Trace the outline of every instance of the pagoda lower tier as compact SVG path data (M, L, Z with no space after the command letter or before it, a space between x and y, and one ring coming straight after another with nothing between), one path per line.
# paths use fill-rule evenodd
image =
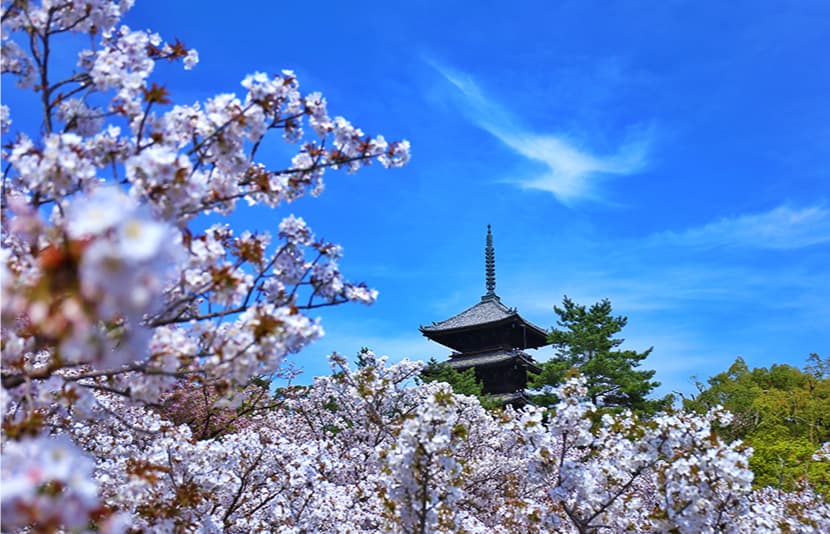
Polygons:
M484 392L490 394L505 403L520 404L526 401L523 391L528 381L528 372L540 373L541 370L530 355L521 350L515 349L504 349L472 353L455 353L445 363L452 368L461 371L471 368L475 369L476 380L481 382Z

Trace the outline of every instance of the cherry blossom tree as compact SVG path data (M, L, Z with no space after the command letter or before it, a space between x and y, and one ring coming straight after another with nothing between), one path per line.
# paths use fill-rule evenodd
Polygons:
M188 70L199 61L196 51L147 31L134 31L119 22L132 2L109 0L46 0L3 3L2 72L30 94L41 118L37 133L14 130L12 109L0 107L3 136L2 237L0 264L2 287L2 530L10 532L498 532L830 532L830 508L806 486L790 493L752 490L747 447L722 441L715 428L730 419L720 408L705 414L662 413L643 421L629 412L600 415L588 398L585 379L573 379L557 388L555 407L488 411L473 397L454 394L448 384L418 382L424 364L404 360L394 364L365 351L357 368L332 354L332 375L276 392L267 387L269 375L286 372L283 360L323 335L313 309L350 302L372 303L377 293L363 284L348 283L338 268L340 246L319 240L301 218L285 213L272 234L241 231L219 222L201 231L204 215L220 219L249 204L281 209L300 196L320 194L327 169L353 171L373 161L390 168L405 165L410 145L367 135L343 118L330 116L323 96L303 93L293 73L253 74L242 80L243 94L221 94L202 102L178 105L153 72L157 62L178 61ZM258 159L259 148L279 137L297 150L286 166L273 169ZM54 65L54 48L81 43L76 65ZM815 461L828 461L826 445Z
M387 167L401 167L409 159L409 144L369 136L341 116L330 116L320 93L302 94L292 71L273 76L255 72L242 81L243 94L223 93L200 103L174 104L164 84L152 79L156 63L178 61L188 70L196 65L199 54L178 41L167 42L153 32L132 30L119 21L133 2L106 0L43 1L3 3L2 72L32 94L33 109L41 111L38 135L12 129L13 111L2 105L0 116L4 136L2 206L2 319L4 439L14 440L8 452L32 450L74 458L77 448L68 441L52 439L76 425L89 425L101 418L118 420L127 428L137 425L125 415L140 406L156 406L169 389L183 380L209 390L230 408L237 406L252 378L277 372L284 358L323 334L319 322L308 313L315 308L350 302L372 303L377 293L364 285L347 282L338 267L340 246L317 239L301 217L285 216L274 233L237 232L222 222L198 232L192 222L208 214L229 215L241 204L279 208L304 195L321 193L326 169L354 171L374 160ZM31 523L41 525L84 523L83 513L71 511L72 517L39 516L22 494L8 502L4 493L4 526ZM298 147L286 167L270 168L256 158L261 146L281 139ZM52 497L71 496L71 483L47 472L28 486L32 497L54 481L63 488ZM81 46L75 66L56 65L52 52L58 47ZM91 503L86 486L77 496L79 503ZM92 513L93 505L72 508Z

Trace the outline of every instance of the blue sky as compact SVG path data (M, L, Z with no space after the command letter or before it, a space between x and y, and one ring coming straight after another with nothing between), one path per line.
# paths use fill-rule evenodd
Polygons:
M692 375L702 379L723 370L740 354L752 367L784 362L802 366L810 352L830 355L830 63L830 5L822 1L776 2L627 1L519 2L198 2L139 1L125 22L138 29L147 27L199 49L201 61L195 71L163 70L175 101L188 102L220 92L242 92L239 82L247 72L295 69L304 91L323 91L332 114L342 114L368 132L412 141L412 164L395 172L373 167L355 175L329 174L325 193L317 200L301 201L277 212L253 211L234 218L235 225L265 230L292 212L305 218L318 234L345 246L342 267L352 280L364 280L381 292L373 307L348 306L322 312L327 337L294 358L309 376L327 371L325 355L333 349L349 356L365 345L394 359L444 357L449 351L421 337L417 326L446 318L475 303L485 290L483 252L486 224L494 225L498 295L534 323L549 328L557 319L551 308L566 294L585 305L606 297L630 321L623 334L630 349L655 348L645 367L656 369L661 391L693 391ZM277 166L291 152L275 143L265 154ZM545 359L552 351L541 349L536 358Z

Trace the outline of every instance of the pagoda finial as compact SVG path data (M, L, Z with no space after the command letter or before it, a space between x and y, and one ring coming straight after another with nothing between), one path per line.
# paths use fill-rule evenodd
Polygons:
M487 292L483 298L497 298L495 291L495 287L496 283L495 278L495 258L491 228L491 227L488 223L487 230L485 256L486 278L486 286Z

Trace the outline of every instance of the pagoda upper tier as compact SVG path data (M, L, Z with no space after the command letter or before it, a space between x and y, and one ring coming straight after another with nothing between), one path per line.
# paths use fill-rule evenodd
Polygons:
M537 348L547 344L547 334L544 330L521 317L516 309L505 306L495 292L495 261L491 230L488 224L485 253L486 267L485 278L487 291L475 305L448 319L419 328L423 335L438 343L465 354L493 350L502 350Z

